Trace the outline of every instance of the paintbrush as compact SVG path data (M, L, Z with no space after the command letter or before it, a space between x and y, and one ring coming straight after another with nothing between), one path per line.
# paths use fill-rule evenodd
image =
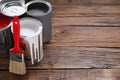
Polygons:
M13 23L13 30L14 42L14 46L11 50L10 48L10 59L9 68L9 72L16 74L23 75L26 73L26 69L24 59L24 52L20 47L20 24L18 16L14 16Z

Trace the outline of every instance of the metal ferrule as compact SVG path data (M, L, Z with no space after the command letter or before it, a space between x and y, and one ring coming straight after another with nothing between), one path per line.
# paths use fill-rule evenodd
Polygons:
M11 52L10 55L10 60L16 61L19 62L24 62L24 54L15 53Z

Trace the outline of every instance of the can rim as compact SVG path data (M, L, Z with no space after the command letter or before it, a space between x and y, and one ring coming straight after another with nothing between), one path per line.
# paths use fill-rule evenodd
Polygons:
M20 19L20 24L22 20L25 20L26 22L26 18L28 20L36 21L34 22L39 22L40 25L39 28L35 34L31 36L22 36L20 33L21 38L28 39L26 38L31 38L35 36L36 36L42 32L43 26L42 28L42 23L38 20L34 18L29 17L25 17ZM11 30L13 34L12 26L13 27L12 25Z
M22 3L18 3L18 1L10 1L12 2L7 2L3 4L2 3L1 9L1 13L7 16L13 17L13 16L5 14L4 11L6 8L9 8L7 7L14 3L15 4L24 8L25 10L20 14L16 16L20 16L24 14L27 10L26 5L22 5Z
M45 13L42 15L38 15L40 16L44 16L50 13L52 10L53 9L51 4L47 1L39 0L40 1L37 0L33 0L35 1L31 1L27 3L26 4L27 12L26 13L30 16L35 16L30 14L29 15L28 9L29 5L36 3L42 3L46 4L49 8L49 10Z

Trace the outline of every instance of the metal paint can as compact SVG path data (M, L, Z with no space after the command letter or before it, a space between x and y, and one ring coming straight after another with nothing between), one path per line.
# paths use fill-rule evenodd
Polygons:
M28 17L24 17L26 18L21 18L20 21L21 26L20 35L23 40L24 40L26 44L25 49L25 54L26 64L31 65L33 65L39 63L43 57L43 49L42 34L42 25L40 21L36 19Z
M30 17L32 17L38 19L40 22L41 20L41 22L43 26L43 42L45 43L50 41L51 39L51 30L52 32L51 18L52 6L48 1L42 0L33 0L35 1L30 1L26 4L27 8L27 10L26 14Z
M19 16L25 13L26 11L26 9L25 0L1 0L0 5L1 13L7 16L11 16L12 17L16 15L17 16Z
M9 50L13 45L13 36L11 30L11 26L12 18L10 17L4 16L4 15L0 13L0 57L4 57L9 55L8 52L9 54Z

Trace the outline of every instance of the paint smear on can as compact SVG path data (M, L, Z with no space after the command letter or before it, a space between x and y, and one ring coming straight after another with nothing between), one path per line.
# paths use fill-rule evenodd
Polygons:
M0 29L3 28L7 27L11 22L12 18L4 15L2 14L0 14Z

